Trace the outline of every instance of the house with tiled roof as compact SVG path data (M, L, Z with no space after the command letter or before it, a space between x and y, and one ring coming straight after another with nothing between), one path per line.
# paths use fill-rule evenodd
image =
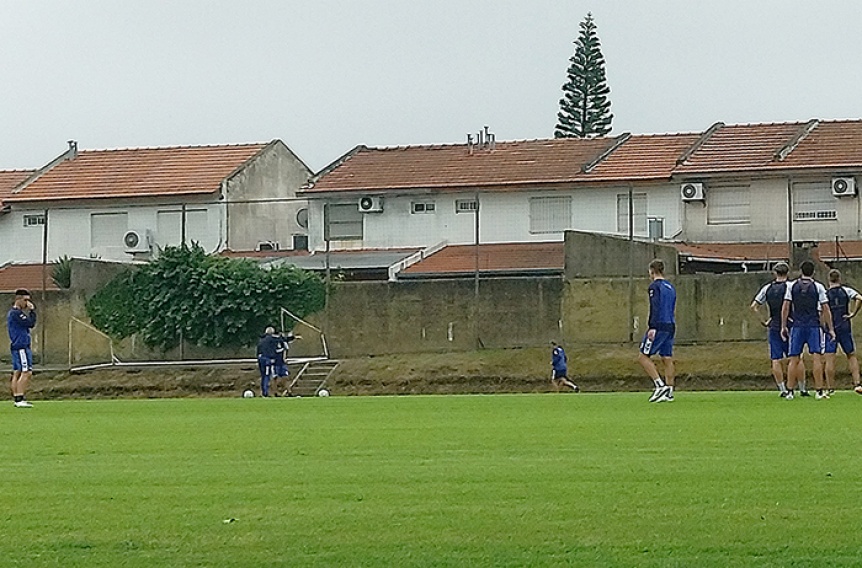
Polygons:
M792 242L862 241L862 211L856 189L856 175L862 168L862 120L827 121L812 120L806 122L728 125L717 123L700 133L637 135L595 138L491 142L390 148L357 147L320 173L301 194L309 198L312 250L434 246L486 245L562 242L566 229L690 243L774 243L787 252ZM453 267L459 252L443 250L436 255L450 256ZM421 272L419 266L403 274Z
M861 240L862 236L862 211L856 185L857 176L862 169L862 120L831 121L812 120L808 122L765 124L725 125L718 123L704 133L692 151L682 159L674 171L674 178L682 187L690 183L698 198L683 202L683 224L681 236L685 241L710 243L725 242L782 243L805 241Z
M563 241L563 231L573 229L620 234L629 234L629 199L632 199L634 235L647 238L650 219L658 221L659 237L672 237L680 231L679 187L670 180L678 157L699 138L699 134L625 135L611 138L536 140L390 148L357 147L321 174L301 195L309 198L311 249L321 250L328 239L331 249L430 246L443 242L453 245L492 243Z
M296 191L308 182L312 172L282 141L276 140L269 143L79 151L75 142L70 142L69 149L44 167L19 177L12 187L0 192L3 208L0 220L0 262L41 262L43 241L47 237L47 258L51 260L63 256L129 260L150 258L165 246L196 242L209 251L252 251L263 246L269 249L306 247L305 201L296 198Z

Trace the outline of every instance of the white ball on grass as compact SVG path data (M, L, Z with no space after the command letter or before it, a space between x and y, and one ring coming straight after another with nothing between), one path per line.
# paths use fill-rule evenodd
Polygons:
M248 389L243 392L242 395L243 398L252 398L254 397L254 393L252 390Z
M328 397L330 396L330 392L326 389L322 389L318 392L318 396L321 397Z

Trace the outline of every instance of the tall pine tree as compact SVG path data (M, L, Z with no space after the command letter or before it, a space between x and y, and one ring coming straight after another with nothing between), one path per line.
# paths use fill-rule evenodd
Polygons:
M613 116L610 110L611 103L608 97L610 90L606 82L605 63L592 14L588 13L586 17L580 24L580 32L575 44L575 53L570 59L566 82L562 88L564 95L560 102L560 110L554 134L555 138L570 137L582 138L605 135L611 131L611 123Z

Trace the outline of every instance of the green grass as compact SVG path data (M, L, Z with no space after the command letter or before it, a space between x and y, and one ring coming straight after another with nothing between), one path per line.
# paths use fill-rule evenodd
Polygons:
M831 566L860 566L859 521L862 493L858 424L862 396L841 392L830 401L780 400L775 393L680 393L673 404L648 405L645 393L618 394L413 397L345 397L262 400L222 399L37 402L32 410L1 408L3 496L0 507L0 566Z

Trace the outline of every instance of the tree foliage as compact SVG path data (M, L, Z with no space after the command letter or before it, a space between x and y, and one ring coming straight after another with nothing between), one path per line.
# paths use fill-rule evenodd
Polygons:
M275 325L282 306L300 317L322 310L325 302L325 284L317 275L292 267L278 267L267 270L250 260L207 255L199 245L166 248L156 260L138 268L129 268L118 275L87 302L88 315L97 328L119 340L137 333L148 346L168 350L177 346L181 339L203 346L214 347L238 347L253 344L267 325Z
M581 138L605 135L611 131L611 123L613 116L610 111L609 88L606 81L605 63L592 14L588 13L584 20L580 23L580 32L575 44L575 53L570 59L570 65L567 72L567 79L562 88L564 96L560 101L560 109L554 134L556 138L567 137Z

